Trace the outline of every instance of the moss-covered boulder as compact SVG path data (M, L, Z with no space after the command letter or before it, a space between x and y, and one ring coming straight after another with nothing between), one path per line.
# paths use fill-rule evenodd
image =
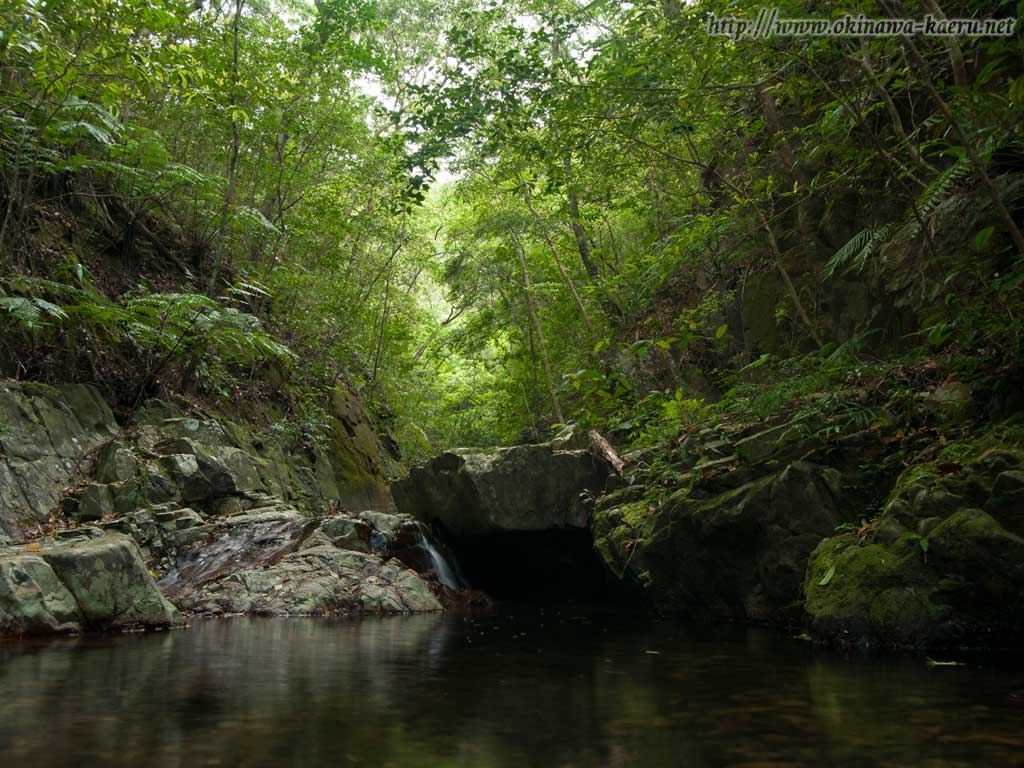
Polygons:
M657 607L666 612L701 613L761 621L783 621L796 616L807 559L822 537L832 533L840 521L840 478L835 470L805 462L797 462L730 488L704 481L685 487L658 507L643 499L616 506L604 499L595 515L594 530L597 548L614 572L641 583Z
M131 538L114 533L93 537L85 536L69 541L46 542L0 550L0 634L41 634L65 632L166 628L181 622L176 609L163 597L145 564L138 546Z
M27 635L69 633L78 632L81 628L81 615L74 597L60 581L45 560L37 553L25 551L10 551L0 555L0 635Z
M805 580L806 610L816 636L835 643L893 647L928 647L987 644L1016 644L1024 624L1024 540L1021 535L1020 482L1018 467L1024 463L1021 450L987 447L984 442L959 449L964 464L945 458L905 471L880 518L860 534L845 534L823 541L812 554Z

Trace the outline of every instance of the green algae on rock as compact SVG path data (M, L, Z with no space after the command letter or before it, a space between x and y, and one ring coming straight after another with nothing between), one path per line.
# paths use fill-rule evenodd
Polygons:
M1018 449L994 446L986 439L951 448L966 458L964 465L941 460L906 470L879 519L860 537L848 533L822 542L811 557L805 582L806 608L814 632L832 643L916 648L945 646L1013 643L1024 626L1024 539L1019 535L1018 468L1024 464L1024 453Z

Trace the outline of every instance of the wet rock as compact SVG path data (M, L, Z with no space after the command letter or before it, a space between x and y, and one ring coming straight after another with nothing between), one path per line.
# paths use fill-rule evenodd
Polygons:
M1024 471L1003 471L996 477L991 494L984 509L1009 530L1019 535L1024 535Z
M71 518L78 522L95 521L114 514L114 495L112 486L105 484L92 484L86 488L78 498L77 503L72 505Z
M97 455L94 476L97 482L109 484L122 482L134 479L139 463L134 454L129 448L115 442L111 442L104 446Z
M835 470L805 462L797 462L778 471L709 497L694 497L689 489L682 489L657 508L642 501L596 512L594 525L597 549L615 572L641 584L659 608L668 612L705 612L720 616L758 620L783 620L790 618L799 599L808 557L820 540L833 533L840 520L840 477Z
M272 568L251 568L240 570L211 584L194 598L196 610L284 615L321 615L353 613L401 613L442 610L441 606L424 581L415 573L393 560L386 562L378 556L329 546L318 546L289 554Z
M82 619L75 599L60 581L45 560L39 554L21 553L0 554L0 636L17 635L68 633L80 631Z
M374 530L367 521L341 516L337 516L328 519L321 524L319 530L325 537L329 543L344 549L359 551L368 551L370 537Z
M962 644L1015 644L1024 625L1024 540L1020 532L1022 476L1017 470L1000 471L1019 462L1019 451L1002 452L997 460L988 461L991 451L964 467L962 473L944 474L939 467L911 467L899 483L876 526L874 539L844 535L828 539L817 548L810 559L805 582L806 608L814 632L821 638L841 644L916 648L956 646Z
M84 629L97 630L151 628L169 627L179 621L175 608L162 596L144 563L137 545L127 536L111 533L101 537L43 549L43 556L62 583L74 597L82 616Z
M210 518L203 523L182 529L183 518L197 522L181 510L160 511L155 517L174 530L153 538L153 558L170 563L159 583L165 594L184 609L203 612L298 614L303 615L360 612L399 612L435 610L439 607L425 580L384 556L367 552L372 536L385 536L369 520L385 527L391 540L409 519L381 513L361 513L359 518L346 515L310 518L272 498L260 497L259 501L268 505L245 510L231 516Z

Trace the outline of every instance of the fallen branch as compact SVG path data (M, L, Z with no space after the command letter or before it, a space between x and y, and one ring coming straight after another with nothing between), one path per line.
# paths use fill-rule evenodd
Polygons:
M592 429L588 434L591 449L595 456L602 459L606 462L613 468L617 475L622 476L625 462L605 438L596 431Z

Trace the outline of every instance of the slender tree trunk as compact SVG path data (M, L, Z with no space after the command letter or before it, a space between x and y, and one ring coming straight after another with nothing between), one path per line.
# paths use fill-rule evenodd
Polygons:
M237 116L237 94L239 74L239 26L244 0L236 0L232 28L233 38L232 83L230 93L232 144L228 170L228 182L222 207L212 267L207 289L208 295L212 297L215 293L223 259L228 218L235 191L237 164L240 146L240 132Z
M600 276L596 265L591 257L590 246L587 235L582 223L578 195L574 180L571 162L569 156L564 156L562 161L566 174L566 191L572 229L583 265L592 283L596 284Z
M914 162L933 173L938 173L937 169L925 160L914 145L905 129L897 107L888 91L879 79L872 63L869 42L863 38L860 42L861 52L859 63L875 90L881 97L885 105L895 132L901 143L907 150Z
M952 36L942 37L943 42L947 49L954 78L954 82L957 87L966 89L969 83L962 49L956 37ZM934 18L943 20L947 18L944 12L935 0L922 0L922 5Z
M532 196L528 186L520 175L519 180L525 203L527 207L535 219L545 242L552 254L558 269L579 310L591 340L595 337L595 331L589 315L579 295L574 282L565 267L544 221L532 203Z
M528 313L537 336L537 345L539 349L548 384L553 407L556 418L561 424L565 421L557 395L556 388L542 328L533 297L528 268L522 246L517 240L514 245L520 266Z

